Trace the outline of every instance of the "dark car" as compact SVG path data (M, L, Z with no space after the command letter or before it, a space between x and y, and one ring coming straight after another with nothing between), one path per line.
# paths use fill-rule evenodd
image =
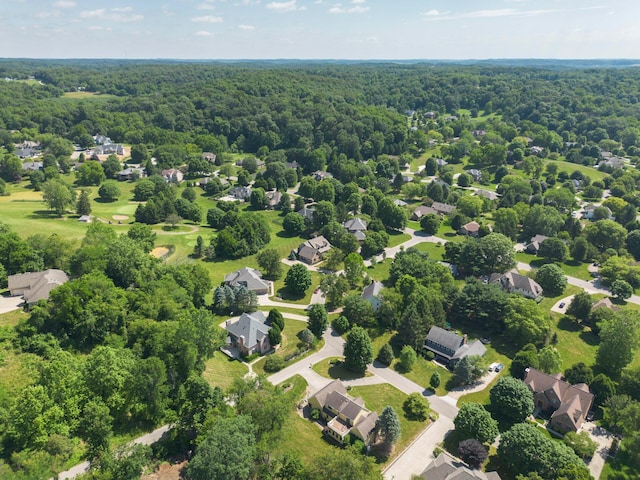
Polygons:
M559 308L564 308L566 304L565 302L561 302L559 305Z
M495 372L499 372L504 368L503 364L499 363L499 364L495 366L494 370Z

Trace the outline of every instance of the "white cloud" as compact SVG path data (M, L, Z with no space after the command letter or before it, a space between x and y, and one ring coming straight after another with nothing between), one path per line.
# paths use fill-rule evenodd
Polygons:
M211 32L205 31L199 31L194 34L197 36L211 36L212 34Z
M113 30L109 27L106 27L94 25L92 26L87 27L87 30L92 31L111 31Z
M335 6L329 9L329 13L335 14L354 13L364 13L369 11L369 7L361 5L357 5L349 7L343 7L342 4L336 4ZM357 3L364 3L362 2L354 2Z
M448 11L444 12L442 12L436 9L433 9L429 11L423 13L423 16L430 17L436 17L440 16L447 15L451 12Z
M215 9L215 5L207 3L201 3L203 4L198 4L196 7L197 10L213 10Z
M76 6L77 4L75 1L71 0L60 0L52 4L57 8L71 8Z
M281 13L299 10L303 10L305 8L297 6L297 0L289 0L291 1L279 2L272 2L266 5L267 9L269 9Z
M130 13L132 12L131 7L112 9L108 11L102 7L101 9L82 11L79 16L84 19L97 19L107 21L120 22L124 23L137 22L143 20L143 15Z
M196 17L192 18L192 22L199 23L221 23L223 22L223 18L218 16L213 16L207 15L209 16L204 16Z
M175 16L176 14L176 12L171 10L169 5L165 4L163 5L162 6L162 13L166 16Z
M252 25L240 25L237 27L241 30L251 31L256 29L256 27Z
M42 11L34 14L34 17L43 19L46 18L58 17L61 13L58 11Z
M362 4L366 3L366 0L352 0L352 2L350 3L357 4Z

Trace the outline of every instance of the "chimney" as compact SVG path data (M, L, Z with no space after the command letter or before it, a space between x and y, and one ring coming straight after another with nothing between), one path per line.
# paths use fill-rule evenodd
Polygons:
M467 334L464 334L463 339L463 345L466 344L467 344L468 337Z

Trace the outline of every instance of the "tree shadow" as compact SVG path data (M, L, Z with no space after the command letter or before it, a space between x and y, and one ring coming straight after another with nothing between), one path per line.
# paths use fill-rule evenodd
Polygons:
M595 346L599 345L600 341L598 336L590 330L589 330L584 329L579 335L580 339L587 344L591 346Z
M283 230L281 230L277 232L276 235L278 238L287 238L285 239L293 238L297 236L296 234L290 234Z
M64 214L63 212L63 215L58 215L55 211L49 210L37 210L30 213L32 214L27 215L27 218L35 219L50 218L62 218Z
M278 290L276 293L277 296L286 301L297 301L301 300L305 297L305 293L299 294L300 293L296 293L289 291L286 287Z
M566 315L562 316L557 325L559 329L570 332L577 332L583 330L583 326L574 320L570 317Z
M116 202L119 199L111 199L99 197L96 197L96 198L92 200L97 203L103 204L107 204Z
M344 366L344 362L338 362L329 367L328 372L331 378L335 379L344 380L353 380L366 377L364 372L355 372L348 369Z

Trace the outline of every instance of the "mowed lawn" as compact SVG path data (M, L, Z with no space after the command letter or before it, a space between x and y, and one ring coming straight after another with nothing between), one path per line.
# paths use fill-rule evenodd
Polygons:
M394 450L391 456L387 461L388 462L400 454L411 442L428 424L428 420L424 422L415 420L411 420L406 417L403 407L407 395L388 384L355 387L351 388L349 394L354 397L362 397L365 403L365 407L380 414L386 406L391 406L396 412L400 420L401 430L401 438L395 446Z
M218 386L226 391L233 383L235 379L244 377L248 372L248 367L243 363L237 360L232 360L221 352L216 351L213 357L206 362L205 369L202 376L213 386Z
M282 335L282 342L277 350L274 354L283 357L283 358L295 352L297 349L300 342L298 338L298 334L307 327L307 322L285 318L285 326ZM268 356L263 357L252 365L253 371L258 374L270 374L264 371L264 365L268 357ZM310 350L306 355L316 351L324 345L324 340L320 340L313 349ZM290 364L298 361L304 357L304 354L285 364L285 368Z

